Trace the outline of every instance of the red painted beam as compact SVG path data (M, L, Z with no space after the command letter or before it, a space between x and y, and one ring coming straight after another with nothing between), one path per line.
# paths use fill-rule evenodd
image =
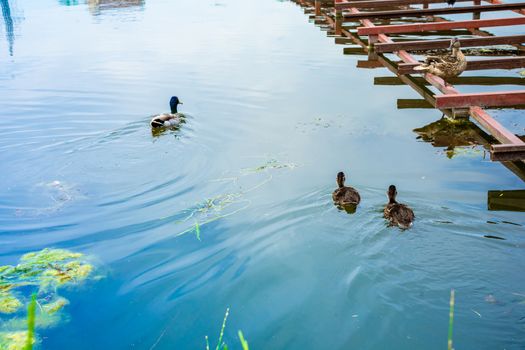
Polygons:
M503 69L510 69L525 68L525 57L521 57L514 57L500 58L481 60L471 60L467 61L467 66L466 70L470 71L475 70ZM398 74L412 74L419 73L413 69L420 64L408 63L400 63L398 66Z
M420 50L443 49L450 47L450 39L445 39L443 40L423 40L399 42L393 42L379 43L374 45L374 48L377 53L394 52L400 50ZM509 45L525 43L525 35L511 35L509 36L494 36L459 39L461 47L472 47L496 45Z
M469 20L450 22L422 23L414 24L392 25L369 27L358 27L358 35L372 35L398 33L411 33L432 31L458 29L480 28L517 25L525 25L525 17L515 17L513 18L505 18L476 20Z
M519 10L525 9L525 3L520 2L518 3L487 5L481 5L457 7L436 8L428 9L413 9L403 10L381 11L362 12L358 13L345 14L343 18L351 20L369 19L392 18L409 17L426 16L440 14L454 14L463 13L496 11Z
M507 106L521 104L525 104L525 90L519 91L496 92L482 93L457 94L451 95L442 95L436 96L436 108L446 109L449 108L457 108L475 106Z
M349 1L340 3L336 3L335 8L340 10L352 8L365 8L388 7L395 7L405 5L417 4L444 3L444 0L360 0L356 1ZM456 2L472 2L472 0L456 0Z

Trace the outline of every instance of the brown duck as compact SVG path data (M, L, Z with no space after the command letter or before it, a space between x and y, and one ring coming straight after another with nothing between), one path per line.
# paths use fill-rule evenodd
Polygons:
M344 186L345 178L345 174L342 172L338 172L336 180L338 187L332 194L332 198L335 204L339 207L343 208L349 212L354 212L356 207L360 202L360 196L357 190L352 187Z
M412 226L415 218L414 212L407 205L398 203L396 200L397 191L395 185L390 185L387 194L389 201L384 209L384 217L389 221L391 226L397 226L403 229L407 229Z
M430 73L440 77L445 80L459 76L467 68L467 61L460 49L460 43L457 38L453 38L449 48L451 51L441 55L427 56L424 63L414 68L414 70Z

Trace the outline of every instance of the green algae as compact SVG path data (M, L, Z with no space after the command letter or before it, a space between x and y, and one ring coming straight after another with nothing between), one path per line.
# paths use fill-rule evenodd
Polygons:
M0 313L4 313L9 314L14 313L20 309L23 305L21 301L11 294L11 293L3 291L0 291Z
M25 350L28 339L28 331L15 331L13 332L0 332L0 349L5 350ZM36 341L33 339L32 344Z
M205 199L191 207L185 210L180 215L183 217L175 222L178 224L193 221L191 226L176 234L178 237L189 233L194 233L197 240L201 241L201 233L203 226L238 213L248 208L252 204L251 200L245 198L245 195L258 189L268 183L273 179L271 171L282 169L286 169L291 170L298 167L297 164L289 162L282 162L274 158L267 158L266 162L254 167L240 169L239 173L233 176L213 180L210 182L220 182L226 184L223 186L234 186L239 188L239 190L220 194ZM238 181L242 178L255 179L259 174L267 174L264 179L249 187L241 186Z
M18 350L23 349L31 349L35 341L34 329L52 327L59 323L62 318L61 313L65 306L69 304L69 300L59 295L58 289L78 284L85 280L92 274L93 266L88 262L83 254L61 249L51 249L47 248L40 251L32 252L23 255L16 266L8 265L0 266L0 315L13 315L10 319L0 318L0 349ZM21 316L20 312L24 305L29 305L28 318ZM27 293L33 293L32 297Z

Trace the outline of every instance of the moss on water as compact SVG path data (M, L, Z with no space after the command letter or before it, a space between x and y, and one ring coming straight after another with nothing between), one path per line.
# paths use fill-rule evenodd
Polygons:
M4 313L9 314L13 313L17 311L23 306L22 302L11 294L11 293L3 291L0 291L0 313Z
M21 350L25 349L28 336L27 331L17 331L13 332L0 332L0 349L5 350ZM34 340L31 342L34 344Z
M47 248L42 250L25 254L20 259L19 264L15 266L9 265L0 266L0 315L13 315L10 319L0 318L0 349L13 350L24 349L27 341L27 318L21 312L29 303L31 298L30 294L35 292L35 299L36 311L33 315L34 324L37 329L55 326L63 319L61 312L65 306L69 304L69 300L58 295L58 290L62 287L75 285L85 280L92 274L93 266L88 262L83 254L61 249L51 249Z

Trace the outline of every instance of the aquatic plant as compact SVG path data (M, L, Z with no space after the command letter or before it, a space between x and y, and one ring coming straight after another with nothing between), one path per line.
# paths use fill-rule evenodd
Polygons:
M33 294L32 297L31 301L28 307L28 328L26 340L26 343L24 347L24 350L32 350L34 341L35 322L36 312L36 294Z
M205 199L201 202L183 212L184 217L176 222L183 223L193 219L195 224L176 235L179 236L193 232L198 240L201 241L201 228L205 225L237 213L247 208L251 205L251 201L243 198L244 195L261 187L272 180L272 176L270 173L264 180L249 188L234 192L220 194L210 198ZM258 173L265 173L270 170L279 169L292 169L298 166L293 163L284 163L272 158L260 165L252 168L244 168L240 170L240 175L227 178L219 179L214 181L228 182L233 185L236 185L240 177ZM238 206L234 209L226 210L236 205Z
M452 341L453 333L453 327L454 313L455 297L455 293L454 289L451 290L450 299L449 322L448 339L448 350L453 350L453 339Z
M83 254L61 249L51 249L47 248L40 251L27 253L21 257L18 265L14 266L10 265L0 266L0 314L15 314L11 319L4 320L0 325L0 349L19 350L31 349L35 341L34 331L38 327L48 327L56 324L60 319L59 313L69 302L66 298L59 296L57 292L60 287L76 284L86 279L92 272L93 266L86 261ZM16 315L26 303L28 307L28 315L27 319ZM29 296L24 296L28 291L33 293L29 302ZM27 331L21 330L27 327Z
M215 350L228 350L228 346L224 341L223 343L224 332L226 327L228 316L229 316L230 308L227 308L224 316L219 336L217 344ZM242 331L238 330L238 336L242 346L243 350L249 350L249 346L243 335ZM205 336L206 346L206 350L210 350L210 347L209 340L208 336Z

